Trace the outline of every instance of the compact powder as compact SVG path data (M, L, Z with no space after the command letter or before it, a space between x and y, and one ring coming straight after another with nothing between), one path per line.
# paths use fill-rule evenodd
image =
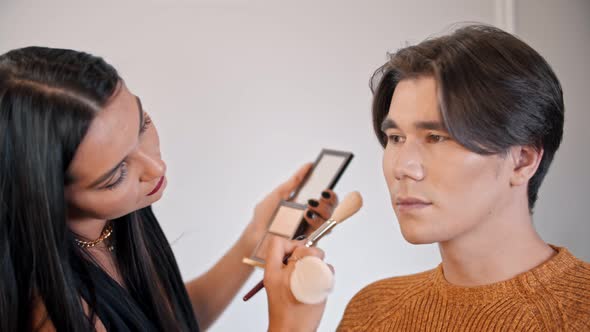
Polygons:
M301 222L303 215L304 210L299 209L286 206L280 206L280 207L276 214L268 231L275 234L291 239Z

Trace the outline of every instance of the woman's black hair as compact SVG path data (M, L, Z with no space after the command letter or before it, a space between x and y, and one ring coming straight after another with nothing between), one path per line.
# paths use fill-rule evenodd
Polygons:
M0 57L0 331L15 331L32 330L33 311L39 301L43 304L52 323L58 331L94 331L95 305L95 291L91 269L94 263L83 249L75 245L73 235L66 223L66 203L64 189L71 180L67 171L77 149L97 113L102 109L121 83L121 79L115 69L101 58L72 50L29 47L10 51ZM198 326L173 253L150 207L146 207L113 221L117 264L129 293L160 331L196 331ZM83 280L90 296L84 299L90 307L90 313L85 313L81 301L81 292L77 280Z

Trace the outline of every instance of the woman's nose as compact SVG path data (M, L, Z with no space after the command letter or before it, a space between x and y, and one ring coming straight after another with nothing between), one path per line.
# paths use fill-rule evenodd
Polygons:
M142 166L142 170L140 180L146 182L150 182L165 175L166 171L166 165L159 155L151 155L143 151L138 151L137 157L140 162Z

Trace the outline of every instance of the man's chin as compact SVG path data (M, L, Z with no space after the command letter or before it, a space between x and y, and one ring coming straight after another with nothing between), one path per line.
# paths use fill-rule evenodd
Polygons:
M438 239L436 239L432 237L415 230L412 231L408 230L404 230L402 227L402 235L406 241L412 244L417 245L426 244L430 244L438 242Z

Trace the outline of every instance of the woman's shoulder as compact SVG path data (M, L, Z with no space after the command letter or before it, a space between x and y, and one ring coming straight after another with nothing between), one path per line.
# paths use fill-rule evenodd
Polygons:
M44 332L55 332L56 329L50 319L44 303L38 296L32 301L32 315L31 313L33 331Z
M32 312L31 316L32 322L32 330L38 332L56 332L57 330L54 325L50 318L46 307L44 302L37 295L32 303ZM107 332L106 328L98 317L94 314L94 320L95 324L96 332ZM90 309L87 303L84 299L81 299L84 311L86 315L90 315Z

